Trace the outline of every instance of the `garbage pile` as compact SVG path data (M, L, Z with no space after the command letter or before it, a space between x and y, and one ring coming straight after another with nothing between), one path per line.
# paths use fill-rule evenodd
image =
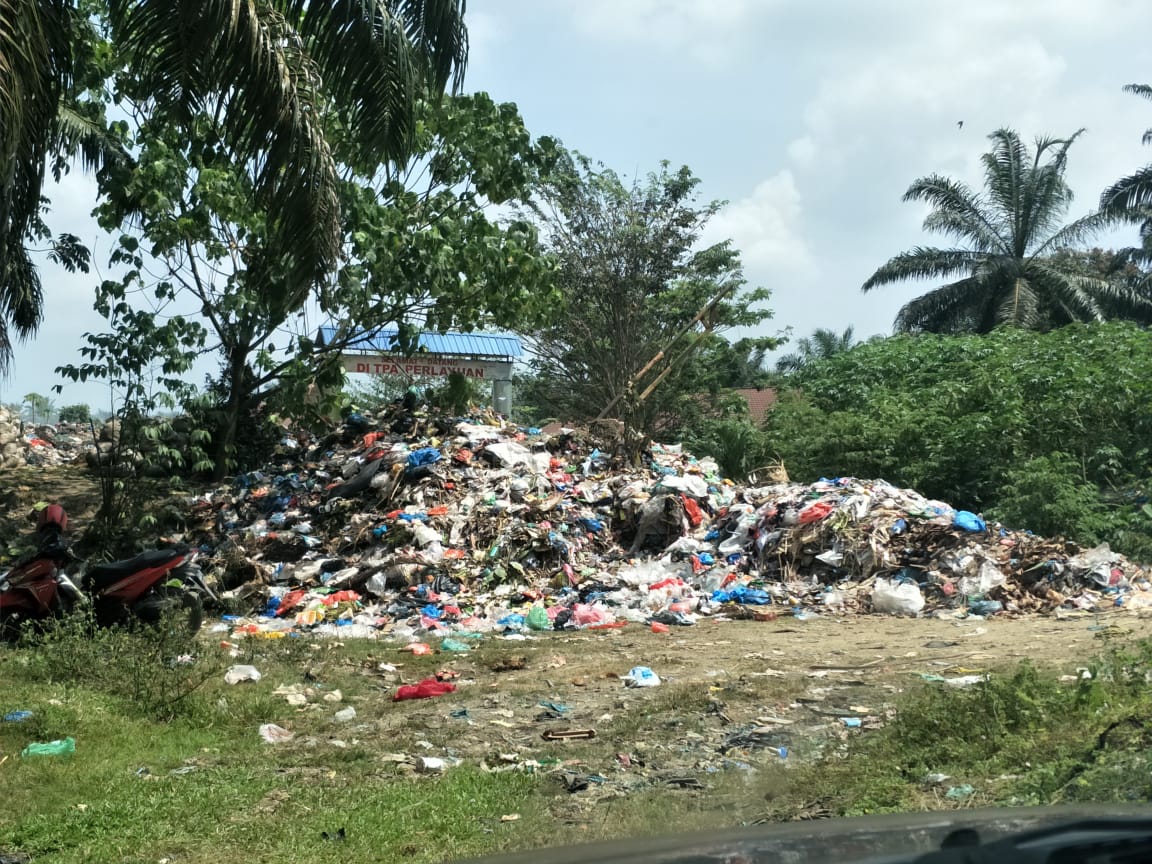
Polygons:
M779 616L868 613L957 617L1148 605L1152 596L1146 572L1104 546L1091 550L986 523L980 517L883 482L841 478L814 483L743 487L721 478L714 460L695 457L679 446L651 445L638 469L624 465L587 432L566 429L549 436L538 430L416 417L398 407L371 418L353 414L343 429L308 447L288 438L274 464L191 501L210 572L240 614L226 616L225 627L235 635L281 636L300 631L343 637L390 637L419 647L433 638L441 650L462 651L483 634L623 626L630 622L660 629L692 625L702 616L770 620Z
M0 405L0 470L18 468L27 464L27 447L23 437L20 418L4 407Z

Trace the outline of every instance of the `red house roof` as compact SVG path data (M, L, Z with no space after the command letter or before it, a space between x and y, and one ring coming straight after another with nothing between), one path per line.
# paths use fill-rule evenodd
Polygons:
M767 413L777 401L777 391L772 388L742 388L734 391L746 400L750 417L756 424L761 424L765 420Z

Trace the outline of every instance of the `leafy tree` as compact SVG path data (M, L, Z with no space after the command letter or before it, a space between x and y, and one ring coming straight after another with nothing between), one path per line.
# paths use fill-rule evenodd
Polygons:
M1106 538L1122 549L1152 555L1152 526L1141 509L1152 478L1152 417L1146 409L1152 396L1152 332L1127 321L1090 325L1073 325L1041 333L1006 327L987 335L904 335L863 344L849 352L809 364L792 378L795 389L783 392L766 421L760 465L781 457L792 477L804 481L837 476L882 478L967 509L999 514L1018 527L1066 535L1089 544Z
M88 423L91 418L91 412L88 404L75 404L62 407L59 412L59 422L64 423Z
M9 324L22 337L36 329L42 308L39 280L25 244L46 234L40 214L46 158L60 161L80 151L89 163L100 151L85 121L103 113L92 105L127 95L147 105L148 112L191 131L203 115L215 118L226 146L254 169L252 191L281 247L294 252L283 265L282 289L293 291L322 280L338 265L343 240L339 195L340 169L322 126L329 103L339 106L347 117L348 145L369 160L406 159L419 132L414 112L418 97L460 85L467 52L462 0L340 0L327 3L281 0L228 3L203 0L10 0L0 5L0 175L0 363L7 362L10 351ZM110 91L92 78L92 71L124 70ZM109 38L93 63L93 27L106 24ZM76 100L87 88L101 92L77 111Z
M962 245L951 248L918 247L894 257L876 271L862 286L865 292L887 284L912 279L943 278L953 280L904 305L894 324L898 332L988 332L1001 323L1037 329L1078 321L1097 321L1106 318L1110 309L1144 319L1152 318L1152 304L1112 281L1066 269L1054 252L1075 245L1104 225L1104 217L1095 213L1061 225L1073 197L1064 177L1068 151L1080 132L1065 139L1039 138L1032 152L1012 130L1001 129L989 136L994 146L983 156L985 189L981 195L963 183L936 174L914 181L903 200L928 203L932 209L924 223L925 230L958 239Z
M532 176L549 161L550 141L532 142L514 105L494 103L485 93L421 104L417 140L419 154L403 164L357 162L341 125L329 134L337 153L349 157L339 186L345 265L316 289L291 279L293 249L286 249L259 203L257 172L228 143L223 129L207 114L194 125L195 137L186 139L182 126L140 111L122 132L136 157L131 165L101 174L100 223L111 232L131 213L139 229L121 235L110 260L124 275L101 285L96 308L125 325L134 319L125 310L151 315L157 352L199 350L219 353L222 367L213 431L214 477L225 475L241 425L268 401L300 406L304 390L314 382L331 391L343 376L338 354L359 335L359 326L400 323L403 343L414 343L416 322L429 329L476 328L490 322L502 327L533 320L548 308L550 263L538 253L535 231L522 221L501 225L488 219L483 207L526 196ZM336 336L321 347L307 328L309 301L339 323ZM200 314L199 329L163 322L171 313L191 308ZM102 372L99 363L61 370L78 380Z
M797 342L797 350L778 359L776 363L776 372L783 374L797 372L809 363L818 359L825 359L850 350L858 343L854 336L854 327L848 326L841 334L827 328L818 328L808 337L801 337Z
M50 416L54 408L54 403L48 396L33 392L25 395L23 401L30 415L30 419L33 424L46 421Z
M535 375L529 399L543 414L573 421L593 417L614 403L613 414L637 430L652 431L698 399L705 382L691 380L702 352L723 352L723 333L734 326L754 326L769 318L765 289L746 290L739 254L727 241L700 248L700 234L722 202L696 203L697 179L686 166L673 171L666 161L657 171L630 183L579 154L563 155L523 215L536 221L557 264L557 284L563 296L555 317L545 326L529 330ZM629 381L685 327L690 331L668 354L665 378L642 404L639 397L663 373L660 365L633 387ZM697 325L689 328L694 316L721 294ZM745 364L757 347L745 342Z

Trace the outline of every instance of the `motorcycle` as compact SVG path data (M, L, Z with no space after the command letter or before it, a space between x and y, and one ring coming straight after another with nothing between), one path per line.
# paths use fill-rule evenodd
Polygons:
M81 587L91 599L97 622L104 626L130 623L134 620L151 625L160 624L167 616L175 616L190 634L198 633L203 621L203 599L218 602L195 563L196 553L182 546L144 552L131 559L92 566L83 574Z
M147 551L131 559L92 566L80 578L80 589L62 570L73 558L63 539L68 524L67 513L58 505L51 505L40 512L36 529L40 540L38 551L0 580L0 637L13 639L23 621L48 619L66 614L78 606L90 604L98 624L108 626L138 622L157 625L168 616L175 616L189 633L197 633L203 622L203 598L218 602L195 562L196 552L183 546Z
M37 517L38 548L36 552L18 563L8 572L0 577L0 639L10 641L17 636L22 625L28 621L41 621L66 614L76 607L86 604L87 598L62 569L72 561L72 555L63 539L68 523L67 515L60 505L50 505L40 511Z

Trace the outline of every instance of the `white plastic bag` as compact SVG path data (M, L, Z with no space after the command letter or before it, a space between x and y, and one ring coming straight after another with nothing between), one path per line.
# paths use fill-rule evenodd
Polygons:
M257 682L262 678L261 674L254 666L248 665L233 665L225 674L224 680L226 684L233 685L246 681Z
M1004 584L1006 577L993 562L984 559L980 564L976 577L964 576L958 580L958 588L964 596L982 597L995 587Z
M872 596L872 605L875 612L893 615L915 617L924 609L925 601L920 588L914 583L878 578L874 585Z

